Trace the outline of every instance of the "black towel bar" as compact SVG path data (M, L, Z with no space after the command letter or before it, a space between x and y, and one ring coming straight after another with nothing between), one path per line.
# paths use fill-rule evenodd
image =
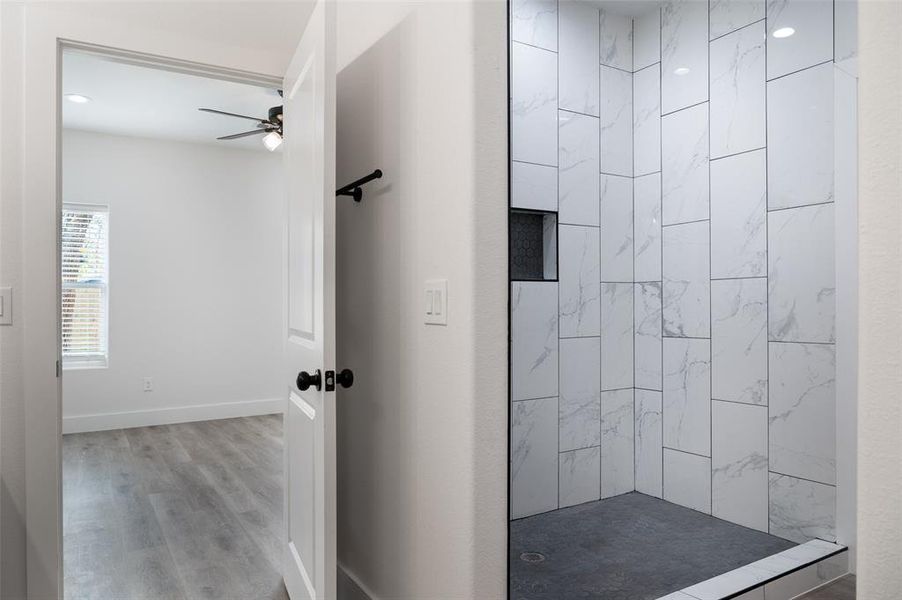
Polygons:
M352 196L355 202L359 202L362 200L363 192L360 186L365 184L372 180L381 178L383 174L380 169L376 169L372 173L361 178L343 187L339 188L336 192L336 196Z

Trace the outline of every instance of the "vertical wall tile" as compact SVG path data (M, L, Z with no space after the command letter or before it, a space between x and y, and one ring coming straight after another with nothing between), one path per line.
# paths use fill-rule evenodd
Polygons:
M600 445L600 343L598 337L565 339L560 340L560 451L565 451L590 447Z
M715 399L761 405L767 405L767 279L712 280L712 394Z
M512 179L511 206L515 208L521 208L550 211L557 211L558 193L558 176L556 168L537 164L516 162L512 162Z
M831 486L771 473L770 478L770 503L769 517L771 534L796 542L801 543L817 538L829 541L835 541L835 513L836 489Z
M632 19L627 16L611 14L603 10L600 13L600 47L599 60L600 64L626 71L632 71L633 65Z
M635 387L656 390L662 390L662 309L661 282L636 283L634 300L635 322Z
M559 219L561 223L572 224L599 225L599 118L559 110Z
M716 278L765 276L767 271L766 190L766 150L759 150L711 161L711 277Z
M855 0L835 0L834 5L835 31L834 52L834 60L838 65L844 63L848 68L848 63L857 57L858 39L857 31L858 19L858 9L859 3ZM857 70L854 66L848 71L852 74L857 75Z
M828 202L834 200L833 174L834 162L834 97L833 64L826 64L781 78L768 84L768 203L770 210Z
M662 117L662 205L664 225L689 222L709 218L709 165L708 142L708 104L702 104Z
M635 281L660 281L662 276L661 238L662 234L661 211L661 182L659 173L634 178L634 198L635 224L634 228L635 242L634 259Z
M666 447L710 457L710 340L665 338L663 348L664 385L663 398L663 440Z
M634 52L634 62L633 69L637 71L660 61L661 50L660 43L660 8L655 6L649 11L633 20Z
M513 41L521 42L553 51L557 51L558 20L556 0L512 0L511 5L511 37Z
M558 433L557 418L557 398L518 401L512 404L511 455L511 518L518 518L556 509L558 505L557 489L558 465L557 437Z
M523 161L548 165L557 165L557 103L557 54L541 49L518 43L512 43L512 97L511 110L512 160Z
M707 3L694 0L666 0L663 5L661 14L662 26L661 41L662 63L662 98L663 112L668 113L706 101L708 97L708 12Z
M765 24L761 21L710 42L710 99L711 157L719 157L764 147L766 143Z
M635 389L635 416L636 420L635 431L635 463L636 491L656 497L662 497L663 474L662 455L662 405L661 392Z
M601 447L601 468L600 483L601 499L635 491L634 471L635 467L634 454L634 427L635 423L633 393L632 388L623 390L609 391L602 392Z
M833 2L829 0L768 0L767 5L768 46L767 57L767 78L771 79L809 67L833 59ZM789 27L794 28L794 33L788 37L778 38L773 36L774 32Z
M610 175L601 175L601 280L607 282L632 282L633 278L633 178Z
M767 408L726 402L713 401L712 409L712 514L722 519L762 531L768 531L768 501Z
M562 0L559 4L559 108L590 115L598 116L599 82L599 9L591 4L572 0Z
M600 69L601 89L600 107L601 145L601 172L611 174L633 176L633 75L629 72L602 65Z
M559 234L560 337L575 337L596 336L600 334L599 228L561 225L558 230Z
M633 283L601 283L601 380L602 390L620 389L633 386Z
M557 214L546 214L542 216L543 232L543 257L544 261L543 275L545 279L550 280L557 279L557 253L558 249L557 232Z
M835 276L834 205L829 204L769 212L768 217L769 245L768 250L769 316L769 339L775 341L818 342L835 342Z
M707 221L663 227L663 304L664 334L668 336L685 337L710 337L710 282L709 253L709 225Z
M561 508L575 505L599 499L600 455L598 447L565 452L560 454L559 469L559 504Z
M633 77L634 127L634 175L638 176L661 171L661 122L660 99L660 64L655 64L635 73Z
M708 514L711 513L711 459L665 448L663 457L664 465L664 471L663 496L664 500Z
M769 417L770 425L770 469L776 472L828 484L836 484L836 410L835 387L835 350L833 345L820 344L770 343L770 380L771 397Z
M754 22L765 18L765 0L711 0L709 12L710 24L710 36L713 40Z
M553 282L513 282L511 292L511 331L512 339L511 356L512 378L512 400L558 396L558 284Z

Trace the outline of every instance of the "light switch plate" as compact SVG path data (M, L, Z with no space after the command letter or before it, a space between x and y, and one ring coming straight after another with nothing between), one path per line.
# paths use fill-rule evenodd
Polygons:
M447 325L448 304L447 279L433 279L426 281L424 299L425 306L424 311L424 323L432 325Z
M12 287L0 287L0 325L12 325Z

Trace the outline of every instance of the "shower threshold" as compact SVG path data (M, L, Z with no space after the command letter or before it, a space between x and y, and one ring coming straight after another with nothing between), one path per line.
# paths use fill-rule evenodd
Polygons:
M581 599L626 600L653 600L797 546L794 542L738 525L646 495L635 492L516 520L510 523L510 600L558 600Z

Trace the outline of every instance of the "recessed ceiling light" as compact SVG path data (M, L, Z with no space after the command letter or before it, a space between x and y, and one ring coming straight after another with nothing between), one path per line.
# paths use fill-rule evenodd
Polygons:
M686 67L679 67L674 70L674 74L680 76L688 74L690 71L690 69Z
M81 104L90 102L92 98L79 94L71 93L69 94L65 94L65 98L71 102L77 103Z
M791 36L795 33L795 29L791 27L783 27L774 31L772 35L776 38L780 39L781 38L786 38Z

